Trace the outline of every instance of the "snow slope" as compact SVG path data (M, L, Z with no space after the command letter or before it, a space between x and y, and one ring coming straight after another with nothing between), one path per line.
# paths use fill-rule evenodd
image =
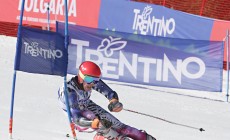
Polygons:
M223 89L224 87L223 93L215 93L202 91L184 90L140 85L136 85L125 83L121 83L110 81L105 81L119 94L120 100L124 105L124 108L129 109L164 119L173 122L180 124L178 125L169 123L161 120L130 112L124 111L117 113L112 113L116 116L123 122L132 126L145 130L153 135L159 140L230 140L230 104L225 102L226 100L225 92L226 83L224 79ZM57 98L57 89L63 82L63 77L33 74L22 72L17 72L15 95L13 133L13 140L67 140L72 139L65 137L66 133L72 134L71 133L68 120L60 108ZM0 140L5 140L9 139L8 137L11 97L11 92L13 76L14 57L15 53L16 39L12 37L0 36L0 122ZM91 98L100 105L107 109L108 102L105 97L94 91ZM91 140L94 134L82 133L77 132L78 140ZM205 132L200 132L198 128L204 128ZM226 71L224 71L224 78L226 78ZM71 74L67 77L70 78Z

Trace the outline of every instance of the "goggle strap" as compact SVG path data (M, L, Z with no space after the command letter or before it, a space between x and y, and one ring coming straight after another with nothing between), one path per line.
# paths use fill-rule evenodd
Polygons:
M79 69L79 76L84 80L85 77Z

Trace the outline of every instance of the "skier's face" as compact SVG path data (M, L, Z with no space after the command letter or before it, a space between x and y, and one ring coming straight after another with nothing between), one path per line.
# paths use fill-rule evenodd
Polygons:
M99 77L95 77L87 75L83 75L83 74L79 72L79 76L78 74L79 78L79 82L82 83L83 83L83 87L85 91L89 91L92 90L92 87L99 82L100 78Z
M85 91L91 91L93 86L95 85L93 82L88 84L89 83L83 82L83 87Z

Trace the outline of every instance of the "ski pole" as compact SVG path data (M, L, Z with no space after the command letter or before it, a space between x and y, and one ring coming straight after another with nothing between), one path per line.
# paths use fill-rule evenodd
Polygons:
M200 128L187 125L174 122L167 120L162 118L147 114L143 113L128 109L123 108L123 110L134 113L146 116L160 120L168 123L176 125L185 127L193 129L198 130L202 132L202 131L206 131L202 128Z

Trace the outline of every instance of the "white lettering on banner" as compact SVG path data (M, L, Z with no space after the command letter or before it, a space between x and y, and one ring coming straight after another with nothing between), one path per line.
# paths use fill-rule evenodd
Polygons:
M155 64L156 63L156 59L154 58L146 58L140 57L139 56L138 61L143 63L144 64L144 68L143 75L144 73L143 79L144 77L143 81L146 83L150 82L149 81L150 75L149 77L150 71L149 72L150 68L150 64Z
M124 76L124 69L125 65L126 67L130 72L135 79L137 78L137 65L138 61L137 63L138 56L137 54L133 54L132 57L132 64L130 64L123 53L123 52L120 51L120 55L119 60L120 64L119 62L119 75Z
M152 35L157 36L162 36L166 37L167 34L171 34L174 32L176 24L175 25L175 21L173 18L167 19L164 18L164 15L161 20L154 17L155 16L151 17L150 15L152 11L152 7L150 6L146 6L144 9L144 10L141 15L139 9L134 9L134 14L135 14L133 23L133 27L132 28L135 32L139 30L140 32L140 34L145 35L150 32Z
M25 48L24 54L25 52L25 54L29 54L34 57L36 57L40 56L46 59L49 59L54 58L52 59L60 58L64 55L63 54L61 50L57 50L45 49L38 47L39 44L36 42L32 42L31 45L27 42L24 42Z
M191 79L196 79L201 77L205 72L205 63L200 59L196 57L188 57L190 58L187 58L183 61L182 66L182 73L187 77ZM199 65L200 70L196 73L192 74L187 71L187 67L189 63L192 63L193 62Z
M44 0L25 0L24 10L27 12L41 13L43 14L47 12L48 3ZM49 3L50 13L54 15L64 15L64 0L50 0ZM68 16L72 16L77 17L76 2L76 0L68 0L68 5L69 3L68 10ZM20 11L21 10L22 0L19 0L18 10Z
M77 46L77 52L78 58L86 60L91 60L100 65L102 65L103 76L108 78L119 79L119 76L124 76L124 74L128 72L124 70L128 70L133 77L133 78L137 79L137 70L139 69L143 69L143 82L148 83L150 82L151 75L155 75L156 79L154 80L158 81L162 81L166 82L169 81L169 73L170 71L172 75L180 85L182 83L182 75L188 78L192 79L196 79L200 78L204 75L206 68L205 64L200 58L196 57L188 57L183 60L179 59L171 61L170 60L166 54L164 54L163 59L141 57L134 53L127 53L127 54L123 51L119 50L118 57L116 58L107 57L103 51L94 50L85 48L82 47L89 47L90 45L88 41L79 40L75 39L71 39L71 44L73 44ZM188 71L188 66L192 63L197 64L197 72L192 73ZM155 72L157 73L152 73L150 67L153 66L156 68ZM77 61L76 66L80 66L80 61ZM81 58L84 56L81 54L85 54L85 58ZM143 68L138 66L142 66L143 64Z
M83 47L84 46L88 47L89 46L89 42L87 41L79 40L75 39L71 39L71 43L74 44L78 44L77 51L77 56L82 56L82 55L83 49L82 51ZM79 59L77 59L76 64L76 66L80 66L80 65L82 62L82 57Z

